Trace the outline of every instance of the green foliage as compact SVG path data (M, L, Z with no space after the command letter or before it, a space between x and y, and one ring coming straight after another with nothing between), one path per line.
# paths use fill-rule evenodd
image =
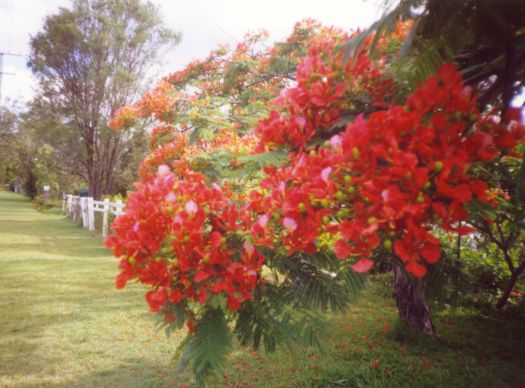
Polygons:
M355 299L365 284L363 276L354 272L347 263L341 261L325 252L320 252L307 257L301 254L294 257L283 257L279 259L286 268L288 275L283 285L285 294L289 298L298 302L305 308L312 308L325 310L329 308L333 311L343 311L351 301Z
M205 385L205 380L209 374L220 369L224 366L227 356L232 346L232 339L224 311L219 308L207 308L196 324L195 329L195 333L189 335L187 339L181 344L182 356L181 354L180 364L183 369L187 363L192 364L192 369L200 385Z
M141 130L129 132L127 139L122 146L121 155L115 167L112 180L112 187L109 193L118 193L125 197L128 190L132 190L134 182L138 181L138 174L139 166L147 153L148 143L147 134Z
M275 352L277 345L290 347L293 343L299 343L305 346L321 346L318 337L322 330L322 320L310 310L292 302L290 296L286 292L286 288L270 284L266 284L255 292L254 299L244 304L235 325L234 332L242 345L248 345L257 350L263 344L266 352Z
M482 250L468 249L463 250L461 260L465 270L468 274L474 286L474 290L481 290L494 293L503 288L507 279L511 274L503 258L502 254L494 244L486 244Z
M445 236L441 239L443 252L439 265L432 266L424 280L425 286L425 295L428 300L434 303L436 307L442 309L449 305L456 306L475 306L490 309L501 295L511 273L503 257L502 253L494 243L484 242L479 234L477 238L471 237L463 237L459 248L457 242L457 238L452 238Z
M32 202L36 209L40 211L45 213L58 214L62 214L62 205L61 200L55 199L45 200L41 195L37 195Z
M288 155L286 151L282 150L278 150L259 154L243 156L238 158L238 162L249 164L253 164L257 168L262 168L266 166L279 166L288 160Z

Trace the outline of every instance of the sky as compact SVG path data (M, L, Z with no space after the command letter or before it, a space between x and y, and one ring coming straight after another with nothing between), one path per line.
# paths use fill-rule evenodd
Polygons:
M182 42L165 55L162 66L157 69L157 75L161 76L183 68L188 63L195 59L201 59L220 44L227 44L234 47L248 31L267 30L271 41L278 41L287 37L291 32L295 23L306 18L313 18L325 24L342 28L346 30L366 27L381 16L383 0L213 0L150 0L158 6L165 25L173 30L182 33ZM10 100L25 102L33 98L36 82L30 71L26 66L30 37L36 35L42 28L45 17L58 12L59 7L70 7L70 0L0 0L0 52L16 53L23 56L3 55L3 71L14 75L3 74L1 90L1 105Z

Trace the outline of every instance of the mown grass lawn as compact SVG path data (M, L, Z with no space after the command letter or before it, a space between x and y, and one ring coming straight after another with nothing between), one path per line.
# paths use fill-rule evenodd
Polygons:
M180 381L174 374L171 361L178 338L166 339L163 333L156 330L154 316L148 312L144 300L144 290L135 284L120 292L114 288L117 261L102 245L102 240L60 216L37 213L23 197L0 191L0 386L97 386L151 386Z
M144 300L144 288L132 284L122 291L115 291L114 284L117 261L101 246L101 239L72 224L61 216L38 213L20 196L0 191L0 386L87 386L120 387L192 386L188 373L178 374L172 358L183 333L167 339L162 332L156 332L154 315L148 313ZM235 352L225 371L211 383L216 386L291 387L295 386L360 387L525 387L525 323L519 314L500 317L463 309L447 310L438 314L435 321L439 334L438 338L416 337L398 327L395 304L388 289L379 281L372 281L353 308L342 314L329 315L323 351L298 347L269 354L242 349Z

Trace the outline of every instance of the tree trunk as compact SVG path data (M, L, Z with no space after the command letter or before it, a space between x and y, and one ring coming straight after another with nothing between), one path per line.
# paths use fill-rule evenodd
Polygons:
M400 267L396 266L394 267L395 281L395 296L400 318L408 324L408 326L418 331L422 331L434 335L435 331L433 324L431 320L430 309L423 297L419 292L419 288Z
M521 274L525 269L525 262L523 262L518 268L513 271L508 283L501 297L498 301L496 305L497 310L501 310L506 304L511 294L518 279Z

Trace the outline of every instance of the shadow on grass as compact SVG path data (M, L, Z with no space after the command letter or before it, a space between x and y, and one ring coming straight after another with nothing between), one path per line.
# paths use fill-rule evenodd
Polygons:
M197 387L192 381L189 371L179 372L176 361L172 361L172 355L167 354L164 362L162 364L149 362L143 358L133 358L129 357L120 361L120 365L116 365L111 368L93 371L73 380L69 381L70 386L81 387L109 386L116 387L180 387L184 386Z
M30 251L75 257L84 257L109 256L110 252L103 247L102 239L74 224L65 219L26 220L20 220L4 222L0 222L0 234L9 235L13 242L6 241L4 242L0 241L0 250L4 251ZM23 238L27 236L27 243ZM34 242L36 238L39 242Z
M0 349L0 375L4 377L12 377L37 374L45 372L49 373L49 369L58 359L43 351L39 341L47 327L80 320L78 313L61 314L49 313L51 314L33 312L34 306L30 303L15 303L2 303L2 315L9 319L0 318Z
M19 376L39 374L48 372L50 368L58 359L49 356L43 357L37 354L39 351L39 345L27 338L16 337L6 340L0 338L1 347L9 350L0 352L0 375L5 378L16 378ZM23 363L19 361L24 360Z

